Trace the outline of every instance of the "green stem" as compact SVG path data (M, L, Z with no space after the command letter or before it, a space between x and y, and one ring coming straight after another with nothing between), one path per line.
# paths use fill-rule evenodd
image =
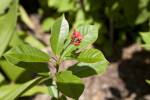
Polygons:
M58 60L53 57L50 58L52 58L56 61Z
M59 65L57 63L56 67L56 71L58 74L59 70ZM60 92L57 88L58 98L59 100L59 94Z
M58 65L60 65L60 62L62 55L67 47L72 43L69 43L62 51L61 53L58 61Z
M62 55L67 47L72 43L69 43L62 51L60 55L58 62L57 60L56 69L57 74L59 71L59 67L61 63L60 62ZM58 100L59 98L60 91L58 89Z

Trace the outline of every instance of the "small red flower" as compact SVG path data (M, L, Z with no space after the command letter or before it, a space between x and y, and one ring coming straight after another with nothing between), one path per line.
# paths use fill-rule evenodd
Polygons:
M83 36L79 36L82 34L80 32L76 32L75 28L74 31L74 32L71 36L71 40L72 38L71 43L74 44L76 46L80 45L82 38L85 38Z

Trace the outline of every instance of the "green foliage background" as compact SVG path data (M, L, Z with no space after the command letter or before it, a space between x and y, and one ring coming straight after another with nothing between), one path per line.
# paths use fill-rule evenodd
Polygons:
M104 51L106 53L110 56L114 45L123 46L127 45L129 43L141 42L141 38L139 36L139 31L148 31L149 29L148 23L150 18L150 0L62 0L39 0L40 6L39 10L38 8L39 14L40 12L43 14L44 18L42 21L42 26L45 31L49 31L51 26L52 25L47 23L53 23L53 20L58 16L63 13L65 13L66 17L71 25L72 30L82 25L92 24L96 26L99 30L99 37L97 40L96 45L100 46Z

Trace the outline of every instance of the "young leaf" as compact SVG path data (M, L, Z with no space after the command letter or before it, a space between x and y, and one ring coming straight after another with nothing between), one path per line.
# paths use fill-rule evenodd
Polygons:
M6 60L11 63L19 67L20 67L30 70L39 74L39 75L48 76L49 76L50 72L49 68L48 67L45 63L37 62L23 62L13 58L14 57L6 56L5 55Z
M52 98L58 98L58 93L55 81L51 80L53 79L48 79L50 80L47 80L44 82L46 85L48 89L48 91L51 97L52 95Z
M53 51L56 56L60 55L60 54L63 49L64 42L68 34L69 30L69 26L67 21L64 16L63 14L61 17L56 20L52 27L51 32L51 36L50 41L51 47Z
M10 92L2 98L4 99L2 100L14 100L21 96L21 95L34 86L38 84L43 80L47 78L48 77L39 77L37 78L32 80L21 85L21 86Z
M74 99L78 99L82 93L84 89L84 85L83 83L77 76L73 75L71 71L64 71L60 73L57 73L55 74L57 86L58 90L63 94Z
M40 50L25 44L21 45L19 45L12 48L7 52L3 55L6 57L11 57L21 61L28 62L49 62L50 60L50 59L49 55L48 55Z
M73 74L81 78L88 77L94 75L100 74L104 72L108 64L108 62L106 61L100 61L102 62L90 63L86 63L80 62L75 65L68 68L68 70L72 71Z
M0 47L1 45L0 50L0 59L3 52L4 52L9 42L13 35L17 20L17 12L18 4L18 0L13 0L13 3L10 8L7 14L1 17L0 18ZM3 0L2 2L5 1L7 0ZM1 6L1 2L0 4Z
M98 36L98 30L95 26L91 25L84 25L86 26L82 26L77 29L77 32L80 32L82 37L83 35L84 37L82 40L82 41L79 46L70 45L64 52L62 56L62 58L67 59L66 57L71 56L72 52L78 48L79 49L87 46L90 45L95 42ZM70 40L71 36L69 36L68 39L68 41L71 41L71 38Z

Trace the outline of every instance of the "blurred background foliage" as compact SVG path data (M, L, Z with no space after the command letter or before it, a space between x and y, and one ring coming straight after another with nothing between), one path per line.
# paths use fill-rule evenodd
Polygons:
M66 17L68 20L70 25L71 31L72 33L73 28L76 28L82 25L89 24L93 24L98 27L99 31L99 37L96 42L95 44L101 47L106 54L111 55L114 45L123 46L127 45L130 43L139 42L142 40L139 36L139 31L148 31L149 29L148 22L149 24L150 14L150 0L62 0L39 0L39 6L40 6L37 11L40 15L41 13L43 17L42 22L42 27L44 31L49 32L51 26L55 19L63 13L65 13Z
M14 13L9 14L10 9L13 12L14 8L11 8L12 2L14 0L0 0L0 24L0 32L3 32L10 29L10 31L5 34L0 33L0 45L5 45L0 49L0 57L4 51L4 50L8 49L13 46L18 45L22 43L27 43L38 48L46 48L46 46L32 35L26 33L28 30L37 34L41 34L45 33L49 34L52 25L56 19L64 13L69 23L70 27L70 32L72 33L74 28L84 25L91 24L96 26L99 30L99 37L95 43L96 47L101 49L106 55L111 56L115 47L123 47L128 45L132 43L140 43L141 39L140 34L146 43L143 47L150 45L149 36L150 38L150 33L148 32L150 29L150 0L20 0L17 14ZM29 71L15 66L10 64L1 56L0 65L0 86L1 84L0 90L9 90L9 86L8 83L16 83L11 87L16 87L20 84L27 81L36 76ZM36 31L37 27L31 19L31 15L35 16L35 17L39 18L41 27L38 31ZM45 93L45 90L41 91L36 91L42 87L38 86L33 89L34 92L30 92L25 94L31 95L31 93L35 93L40 92ZM14 20L18 17L17 30L15 30L16 22L12 22L10 19ZM2 30L2 26L6 28ZM6 44L3 44L5 40ZM150 49L146 47L148 51Z

